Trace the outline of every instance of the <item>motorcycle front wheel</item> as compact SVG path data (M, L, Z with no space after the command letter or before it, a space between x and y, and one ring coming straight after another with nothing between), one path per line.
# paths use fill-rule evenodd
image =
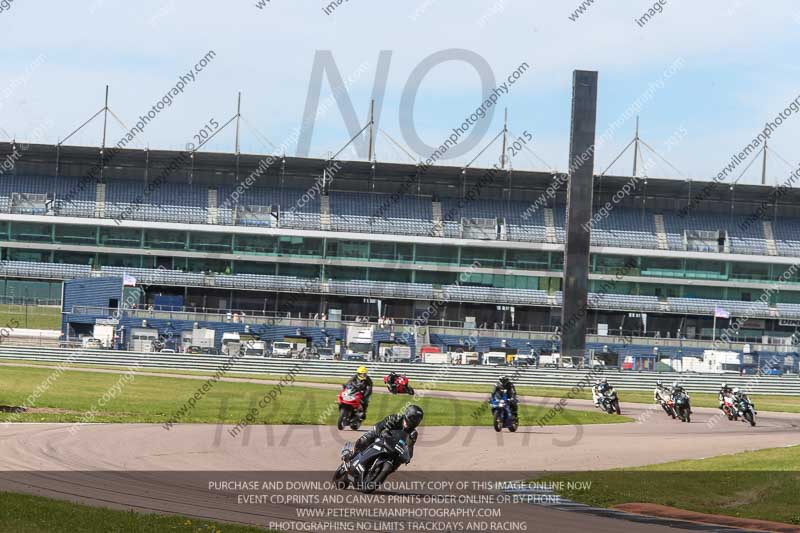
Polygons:
M337 430L343 430L347 424L346 423L349 417L348 412L348 408L345 406L340 406L339 415L337 422Z
M516 432L519 427L519 419L516 417L514 417L510 426L509 429L510 432Z
M502 413L498 411L494 415L493 422L493 426L496 432L501 432L502 430L503 424L502 417Z
M361 492L368 494L374 492L385 480L392 471L392 465L388 462L384 462L376 469L370 469L364 484L361 488Z
M349 486L349 481L346 476L347 472L344 464L341 464L334 473L333 480L334 485L337 489L344 490Z
M621 411L620 404L618 400L616 400L615 399L614 404L615 411L617 415L621 415Z
M745 413L744 418L748 421L752 428L756 425L752 412L747 412Z
M411 386L407 386L406 390L407 394L412 395L416 394L415 393L414 390Z

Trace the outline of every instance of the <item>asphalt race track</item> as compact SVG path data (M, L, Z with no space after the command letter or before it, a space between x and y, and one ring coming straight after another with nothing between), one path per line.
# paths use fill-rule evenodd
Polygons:
M327 479L338 464L338 453L344 441L356 439L360 432L343 431L327 426L254 426L234 438L228 432L230 426L192 424L175 426L169 430L155 424L21 424L5 425L0 438L1 471L0 488L97 505L170 513L265 526L274 521L298 520L298 509L305 505L266 503L255 505L237 503L236 494L208 490L207 483L218 472L225 479L257 473L261 479L271 471L303 473ZM424 480L446 479L456 471L473 477L511 481L542 471L581 471L713 456L749 450L800 444L800 416L780 413L761 413L756 428L718 418L718 410L697 408L691 424L674 421L652 406L622 403L623 413L638 420L634 423L581 426L522 427L516 434L496 432L490 427L422 427L413 463L396 473ZM677 530L660 525L628 522L595 515L566 512L542 506L520 503L500 505L504 522L530 524L529 530L599 532ZM569 408L592 409L587 401L571 401ZM441 395L472 399L482 395L436 392ZM555 400L524 398L525 402L553 404Z

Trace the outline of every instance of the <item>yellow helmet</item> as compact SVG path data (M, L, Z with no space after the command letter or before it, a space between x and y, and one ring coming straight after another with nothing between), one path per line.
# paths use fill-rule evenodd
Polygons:
M367 377L368 370L367 370L366 366L361 366L359 367L358 367L356 372L357 376L358 379L362 381L366 379Z

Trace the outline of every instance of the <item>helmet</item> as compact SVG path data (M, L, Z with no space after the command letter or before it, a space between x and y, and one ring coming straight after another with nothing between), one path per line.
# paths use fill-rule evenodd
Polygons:
M506 376L501 376L498 380L498 384L503 386L507 385L510 381L510 379Z
M607 385L608 384L608 380L605 378L602 379L602 384L605 385Z
M363 381L367 378L367 375L368 371L366 367L367 366L362 366L358 367L356 372L358 380Z
M422 408L416 405L411 404L406 408L404 413L403 418L406 428L410 429L414 429L421 423L424 414Z
M726 382L724 382L721 384L721 388L725 389L725 388L729 387L728 386Z
M739 394L740 390L738 387L736 387L732 389L733 394Z
M679 382L678 381L674 381L672 385L673 388L677 388L679 386Z
M656 381L656 385L659 387L661 387L663 385L662 380L661 381L660 379Z

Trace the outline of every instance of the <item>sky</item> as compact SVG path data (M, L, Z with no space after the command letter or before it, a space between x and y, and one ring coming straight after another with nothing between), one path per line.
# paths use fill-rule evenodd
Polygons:
M465 152L465 132L454 157L439 164L467 166L503 127L504 109L508 109L510 140L532 138L510 161L511 167L524 170L567 169L572 71L579 69L599 71L597 135L616 123L608 142L597 148L595 173L603 172L633 138L637 113L640 118L640 137L671 164L655 159L644 171L651 177L710 180L800 93L800 65L795 58L800 30L800 5L791 1L720 0L665 0L645 24L637 22L654 2L583 0L584 12L575 14L581 0L407 0L403 2L348 0L326 9L332 1L300 0L167 0L58 2L54 0L0 0L0 31L4 37L0 75L0 139L58 143L103 107L105 85L109 85L111 111L130 129L211 50L215 56L136 137L133 147L183 150L202 129L224 124L236 114L237 94L242 93L240 144L243 153L329 156L339 151L366 122L377 75L382 99L375 142L376 161L407 163L429 157L428 148L443 143L499 84L524 63L526 70L468 130L479 132ZM800 157L793 149L800 132L800 112L787 118L769 140L768 184L785 180ZM332 89L328 68L322 77L318 108L306 111L314 68L334 66L347 86ZM235 121L202 146L199 151L233 152L235 147ZM100 146L103 128L102 115L68 140L67 144ZM471 164L485 167L497 162L502 148L495 142ZM334 94L350 99L357 120L348 127ZM353 143L339 158L366 160L366 134L362 134L358 151ZM608 172L630 175L633 156L629 150ZM111 116L106 143L113 144L127 131ZM314 124L307 148L298 145L298 127ZM760 164L753 164L739 183L760 182ZM423 72L416 91L408 80ZM626 113L638 99L640 110Z

